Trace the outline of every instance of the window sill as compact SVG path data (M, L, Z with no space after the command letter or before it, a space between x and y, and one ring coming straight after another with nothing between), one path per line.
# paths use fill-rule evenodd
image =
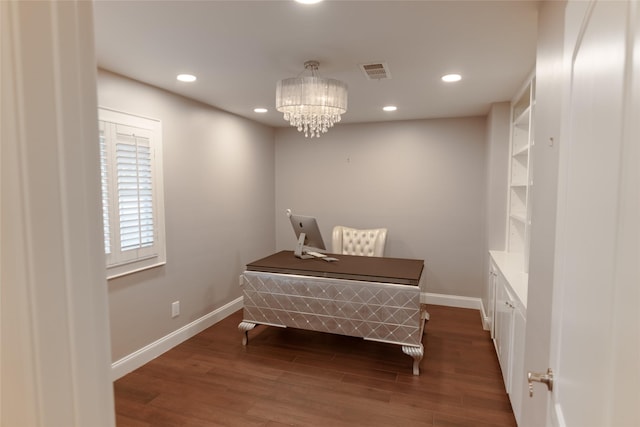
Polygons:
M132 268L125 271L121 270L117 271L119 268L124 266L113 267L107 270L107 280L111 280L146 270L166 265L166 259L161 261L154 262L154 263ZM114 271L109 271L111 269Z

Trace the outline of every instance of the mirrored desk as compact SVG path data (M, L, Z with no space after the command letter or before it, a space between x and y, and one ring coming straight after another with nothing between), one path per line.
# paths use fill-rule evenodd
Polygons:
M414 358L413 375L419 375L419 365L424 353L422 338L427 312L421 309L419 284L424 266L423 260L336 255L339 261L329 262L319 259L300 259L295 257L292 251L282 251L248 264L240 279L244 300L243 319L238 328L244 332L243 345L248 345L248 334L257 324L280 327L288 327L360 337L369 340L401 345L403 352Z

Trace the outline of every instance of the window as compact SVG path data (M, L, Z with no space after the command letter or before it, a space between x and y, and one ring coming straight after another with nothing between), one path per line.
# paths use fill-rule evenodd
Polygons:
M164 264L166 260L164 225L161 124L159 121L101 108L99 112L100 156L102 192L104 243L108 279Z

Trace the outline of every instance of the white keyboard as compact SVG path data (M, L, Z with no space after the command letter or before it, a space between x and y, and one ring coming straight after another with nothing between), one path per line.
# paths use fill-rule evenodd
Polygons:
M338 261L338 259L333 257L330 257L325 254L313 251L307 251L306 254L307 255L322 259L327 262Z
M318 258L323 258L327 256L327 255L318 252L312 251L307 251L306 254Z

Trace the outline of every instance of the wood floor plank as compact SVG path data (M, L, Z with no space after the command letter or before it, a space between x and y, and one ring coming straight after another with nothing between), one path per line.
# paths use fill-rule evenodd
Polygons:
M420 376L411 375L412 360L396 345L366 341L361 339L309 331L260 326L251 331L248 346L244 347L237 326L243 317L240 310L114 383L117 427L179 426L200 427L233 426L266 427L299 426L386 426L465 427L516 426L504 387L494 347L487 331L482 330L479 313L475 310L429 306L430 317L423 340L425 350Z

